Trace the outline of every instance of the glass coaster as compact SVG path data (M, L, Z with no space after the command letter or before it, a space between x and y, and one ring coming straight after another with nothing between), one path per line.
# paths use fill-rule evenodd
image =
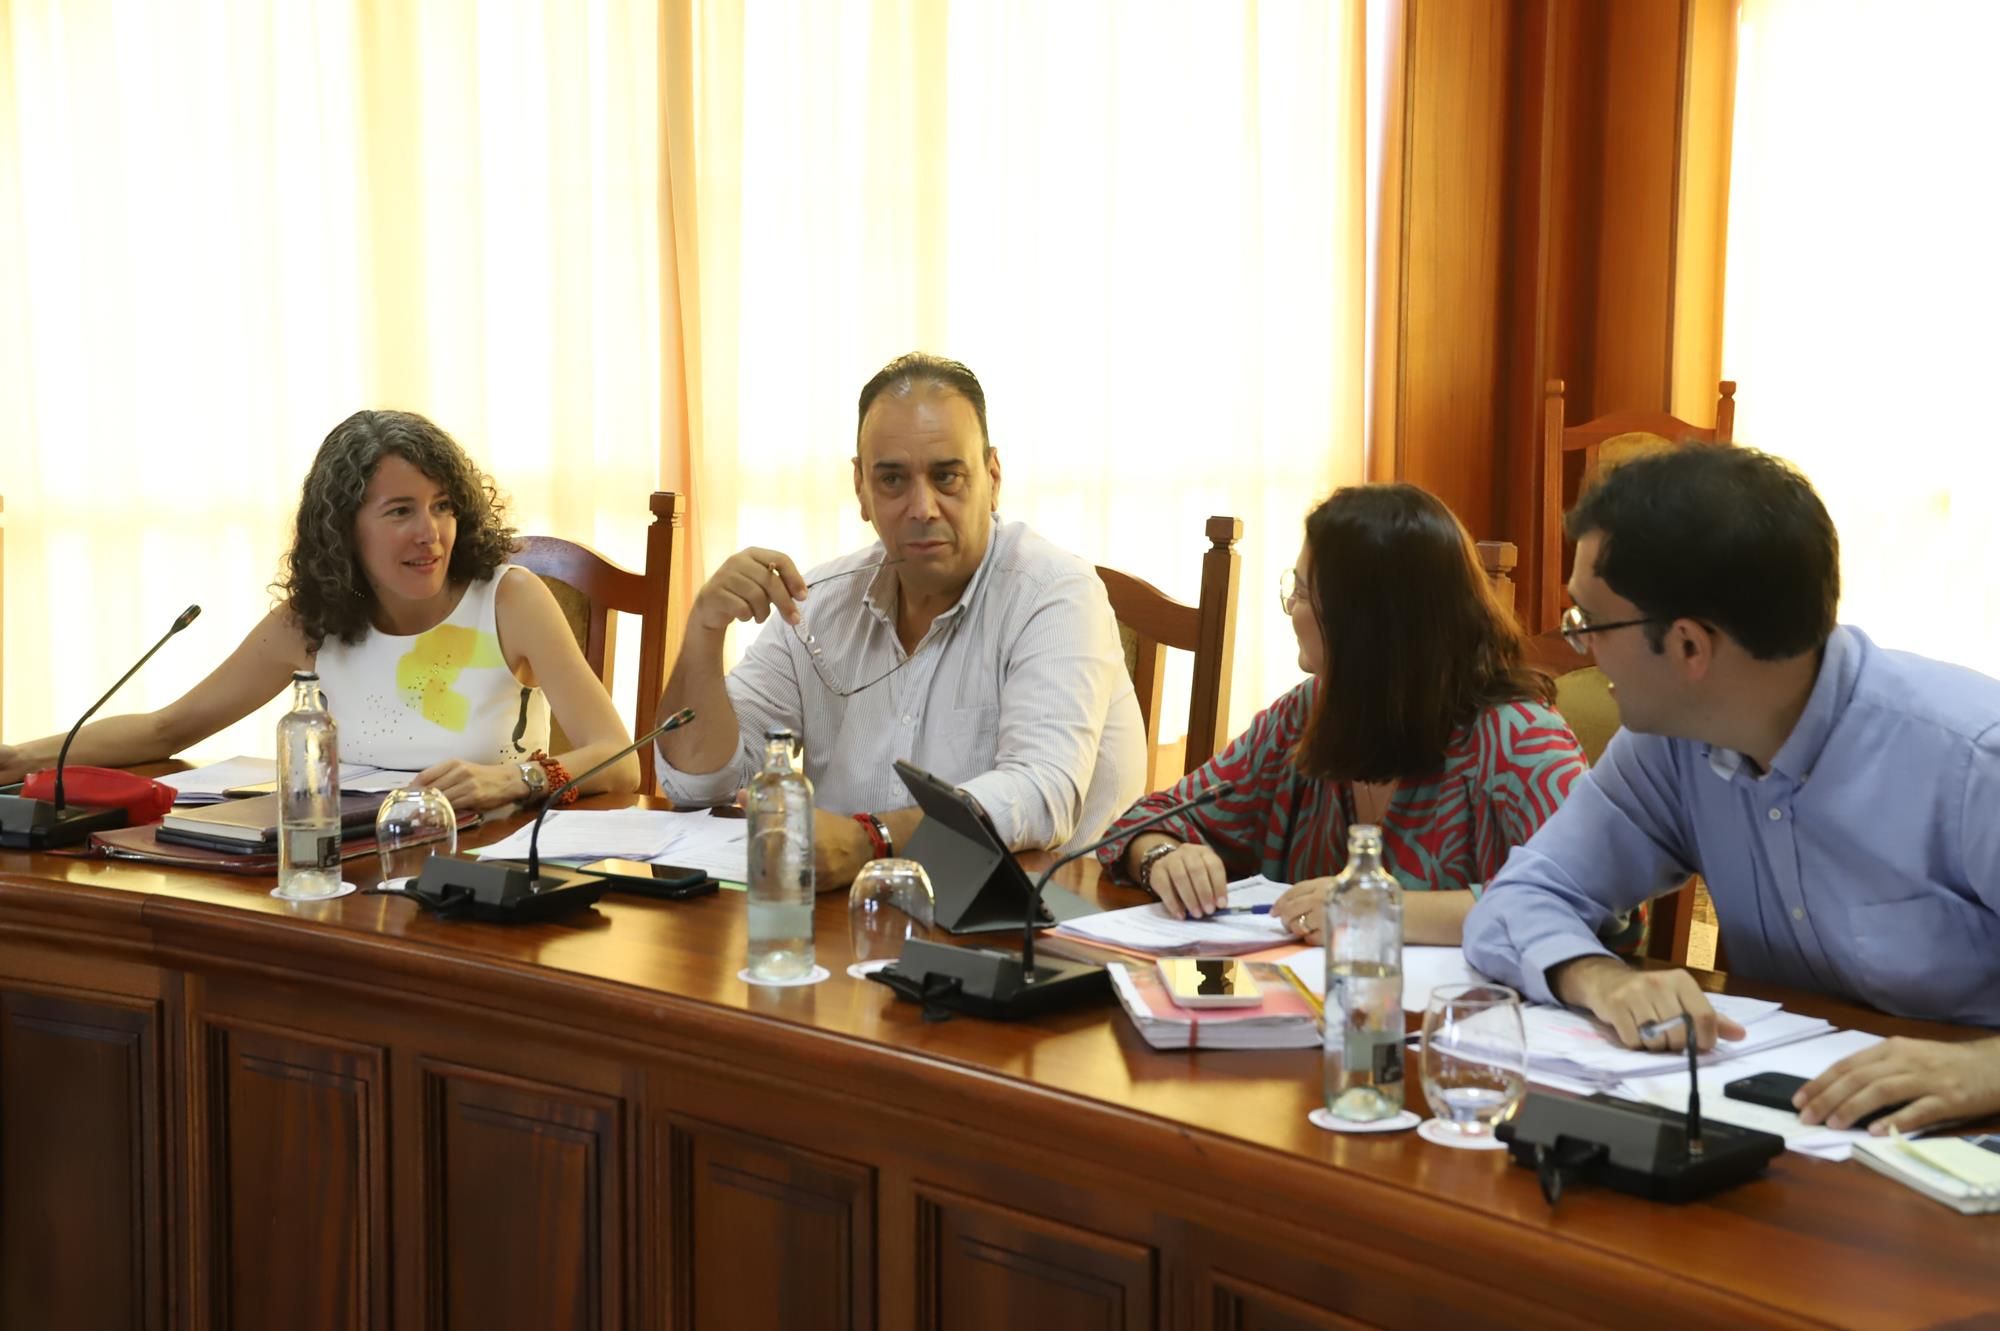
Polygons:
M861 981L876 972L887 968L895 964L896 958L880 958L853 963L846 970L847 976Z
M737 978L744 983L756 987L799 987L813 985L829 979L831 973L823 966L815 965L811 971L802 976L787 980L767 980L755 978L747 968L740 970L737 974Z
M1441 1119L1433 1118L1424 1121L1418 1129L1418 1135L1428 1142L1451 1149L1481 1151L1506 1150L1508 1145L1489 1133L1472 1136L1462 1134Z
M1334 1117L1322 1106L1308 1114L1309 1122L1320 1129L1341 1133L1384 1133L1405 1131L1420 1124L1420 1116L1407 1109L1396 1115L1385 1119L1368 1122L1352 1122Z
M280 896L278 888L273 888L268 895L277 899L303 905L315 904L319 902L330 901L357 892L357 886L354 882L343 880L339 891L328 895L303 899Z

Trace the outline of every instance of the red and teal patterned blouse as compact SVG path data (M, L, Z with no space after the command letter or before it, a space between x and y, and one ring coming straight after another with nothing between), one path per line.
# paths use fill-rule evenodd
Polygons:
M1561 717L1539 702L1522 701L1489 708L1453 736L1441 769L1427 779L1399 782L1383 821L1386 865L1407 890L1479 890L1500 868L1512 847L1526 841L1557 808L1587 764L1579 744ZM1312 779L1298 773L1292 758L1319 686L1317 678L1307 680L1258 714L1247 729L1200 769L1134 805L1111 830L1228 780L1235 785L1231 795L1147 829L1211 847L1219 854L1232 880L1258 872L1274 882L1294 883L1341 872L1354 808L1350 783ZM1096 852L1106 866L1118 865L1130 839L1124 837Z

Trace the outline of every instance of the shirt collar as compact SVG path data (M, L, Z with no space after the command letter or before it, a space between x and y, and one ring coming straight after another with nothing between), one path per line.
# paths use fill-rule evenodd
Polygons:
M1851 696L1860 660L1849 629L1837 625L1824 646L1817 675L1806 705L1791 732L1771 762L1771 770L1782 773L1795 783L1803 783L1816 765L1835 724ZM1741 753L1717 746L1708 746L1707 757L1710 768L1725 780L1733 778L1749 761Z
M978 567L955 603L937 616L934 626L945 624L964 614L983 585L995 560L995 553L1002 537L1002 518L995 511L989 532L987 548ZM868 611L881 621L893 627L899 589L893 568L884 567L871 578L863 599ZM886 549L878 539L875 548L875 558L886 558Z

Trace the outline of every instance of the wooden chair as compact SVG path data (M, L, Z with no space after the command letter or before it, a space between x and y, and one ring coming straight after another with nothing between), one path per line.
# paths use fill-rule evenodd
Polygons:
M4 498L0 498L0 703L4 703L5 674L4 669L4 641L5 621L4 612L5 590L5 570L4 547L5 535ZM6 733L4 725L4 707L0 705L0 737L4 737Z
M1204 530L1209 547L1203 557L1200 600L1194 607L1174 599L1143 580L1101 565L1097 569L1119 624L1128 669L1133 680L1146 730L1148 775L1152 776L1159 750L1165 650L1186 650L1194 654L1194 675L1182 772L1191 772L1206 762L1226 741L1241 556L1234 548L1242 533L1242 520L1224 515L1208 518Z
M1564 425L1564 381L1552 378L1545 387L1544 422L1545 476L1550 478L1543 494L1540 627L1553 630L1561 613L1573 549L1563 530L1563 517L1610 458L1605 447L1626 435L1652 436L1673 445L1689 442L1724 444L1733 443L1735 381L1721 381L1714 427L1704 429L1662 412L1617 410L1576 426ZM1642 443L1630 451L1648 451Z
M1497 596L1506 609L1518 616L1516 589L1512 574L1518 563L1518 548L1514 543L1502 541L1478 541L1476 548L1482 567L1493 584Z
M647 531L644 573L635 573L609 561L589 547L557 537L524 536L512 561L540 575L555 595L586 658L608 691L612 692L617 614L637 614L641 639L632 725L634 738L652 728L665 680L670 632L669 610L671 577L683 523L679 496L673 492L652 491L649 502L652 519ZM657 794L652 745L639 751L642 793Z
M1556 692L1555 708L1575 734L1589 762L1594 766L1621 725L1616 699L1603 672L1595 666L1594 655L1578 655L1555 629L1528 638L1527 659L1554 677ZM1686 965L1700 877L1691 875L1679 889L1651 901L1644 955L1678 965ZM1723 969L1719 942L1715 969Z

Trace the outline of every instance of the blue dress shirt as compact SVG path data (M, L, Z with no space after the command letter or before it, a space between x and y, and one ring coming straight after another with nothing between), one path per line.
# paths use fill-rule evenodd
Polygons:
M1897 1015L2000 1027L2000 682L1969 670L1877 647L1860 631L1842 626L1830 637L1806 709L1764 775L1738 753L1693 741L1620 731L1565 803L1525 846L1517 847L1466 920L1465 954L1474 967L1540 1001L1554 1002L1546 973L1562 961L1605 952L1595 936L1609 919L1699 871L1707 882L1733 974L1850 997Z

